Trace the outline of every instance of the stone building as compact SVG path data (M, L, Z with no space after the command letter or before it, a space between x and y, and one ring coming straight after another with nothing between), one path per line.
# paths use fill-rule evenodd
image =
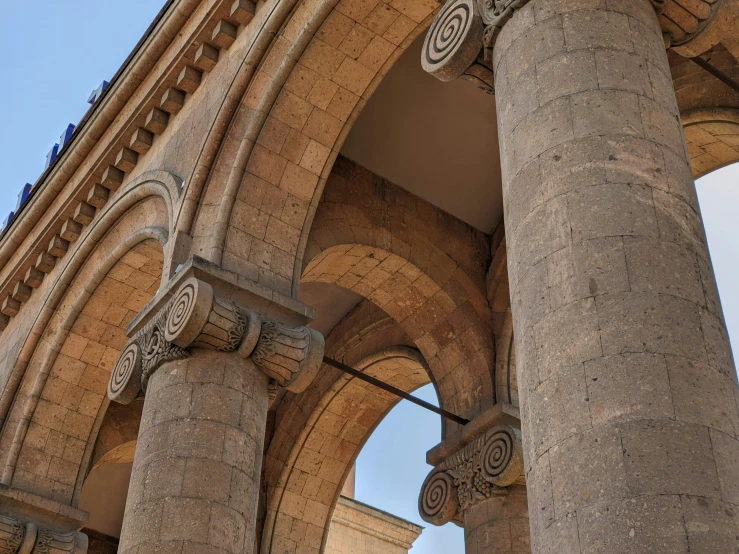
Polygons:
M87 483L113 462L128 459L132 469L118 553L317 553L325 551L332 514L343 512L338 493L363 443L398 398L322 363L324 355L409 392L431 381L445 410L457 416L441 420L442 442L426 456L434 468L418 496L424 521L464 526L467 553L718 553L739 551L739 389L692 179L739 159L739 2L735 0L447 0L170 0L0 236L0 549L9 552L84 552L99 539L84 527L101 513L79 508Z

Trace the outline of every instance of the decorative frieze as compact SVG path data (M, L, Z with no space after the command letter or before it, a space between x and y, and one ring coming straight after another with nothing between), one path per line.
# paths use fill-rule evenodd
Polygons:
M437 525L442 525L450 521L461 522L463 513L472 506L493 496L507 494L506 487L513 484L522 477L524 466L520 431L509 425L497 425L450 456L431 472L424 482L419 498L419 511L424 521Z
M12 517L0 515L0 553L5 554L61 554L65 553L82 554L87 552L88 540L85 534L74 531L63 533L55 532L48 529L38 527L33 523L24 523Z
M320 333L306 327L290 328L269 320L263 320L257 313L246 310L216 295L211 285L196 278L189 278L180 286L172 297L156 314L129 342L120 355L109 380L108 395L111 400L125 404L134 400L141 390L146 391L148 381L155 371L165 363L190 356L189 349L198 348L237 353L244 358L250 358L270 379L273 387L284 387L294 392L301 392L310 384L321 365L325 341Z

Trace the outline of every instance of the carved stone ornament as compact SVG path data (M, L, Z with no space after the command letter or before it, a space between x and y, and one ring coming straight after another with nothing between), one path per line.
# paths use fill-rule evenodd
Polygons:
M650 0L657 12L665 41L666 47L680 46L690 41L702 32L712 22L725 0Z
M449 81L462 77L475 83L483 90L490 92L492 88L490 75L493 47L503 27L530 0L447 0L430 26L423 45L421 62L424 70L443 81ZM667 47L685 44L701 33L711 23L725 0L650 0L657 12Z
M86 535L75 531L60 533L38 527L33 523L23 523L11 517L0 515L0 554L61 554L65 553L82 554L86 553L88 548L88 539Z
M522 476L524 467L520 430L508 425L498 425L460 450L449 457L430 473L423 484L419 498L419 512L424 521L436 525L442 525L451 521L461 523L463 513L472 506L497 494L502 495L507 494L505 487L513 484Z
M122 351L111 375L107 394L111 400L124 404L131 403L141 391L145 391L150 376L164 363L190 356L189 349L198 348L237 353L244 358L250 358L274 382L274 386L284 387L294 392L302 392L313 380L321 365L324 349L324 340L321 334L307 327L289 328L271 321L263 321L258 314L244 310L234 304L216 296L211 285L195 278L190 278L182 284L166 305L133 337Z
M425 71L444 81L450 81L459 78L476 60L480 51L483 36L484 26L477 5L477 0L450 0L440 10L427 33L422 50L422 66Z

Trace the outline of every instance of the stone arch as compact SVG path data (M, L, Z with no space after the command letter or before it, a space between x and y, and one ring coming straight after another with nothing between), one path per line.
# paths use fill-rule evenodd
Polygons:
M265 456L266 515L260 552L264 554L279 552L295 552L298 540L305 552L317 554L325 547L330 520L345 479L362 447L376 427L397 402L398 398L325 365L315 382L303 394L287 396L278 406L275 432ZM341 321L327 338L327 353L409 392L430 382L430 373L420 352L406 345L412 342L399 325L369 301L363 301Z
M502 220L492 235L491 248L493 255L491 264L487 276L487 295L492 313L492 321L495 344L495 384L497 401L519 407L518 383L516 367L515 348L507 264L507 252L504 226Z
M445 290L444 286L405 258L378 247L352 244L334 246L325 250L309 263L304 273L303 282L318 282L334 284L363 296L390 315L408 335L424 357L436 382L442 406L446 409L471 419L486 407L485 402L492 402L493 395L492 374L494 350L489 322L481 317L470 305L460 301ZM448 423L447 429L458 424Z
M74 245L70 252L49 276L49 289L38 295L38 315L21 352L12 377L16 384L6 388L3 406L8 406L0 440L2 482L67 503L76 503L98 429L106 408L105 389L108 381L101 376L115 360L118 348L125 342L125 325L150 299L159 287L163 272L164 248L168 241L171 216L180 188L177 178L164 172L150 172L127 185L118 198L108 205ZM137 304L115 324L106 312L117 301L120 309L130 302ZM110 285L122 281L129 268L134 275L124 287L130 294L114 298ZM79 386L84 376L87 386Z
M355 0L324 0L298 3L277 33L250 82L232 121L222 149L228 156L220 157L211 173L220 177L210 179L202 198L202 209L194 225L195 251L216 263L297 298L303 254L312 220L328 175L344 140L365 103L396 59L431 22L439 3L435 0L394 0L390 2ZM279 2L269 14L284 14L295 2Z
M718 169L739 161L739 108L698 108L681 115L695 178L701 177Z

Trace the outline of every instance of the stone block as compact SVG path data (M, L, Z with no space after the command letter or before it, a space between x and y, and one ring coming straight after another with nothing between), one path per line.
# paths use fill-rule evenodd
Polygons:
M630 237L623 237L628 273L631 290L635 292L654 292L673 295L693 302L699 305L704 305L705 299L703 288L695 253L680 245L670 242L652 238Z
M252 0L234 0L231 6L229 14L230 18L240 25L248 25L254 16L256 9L255 2Z
M211 37L214 44L220 48L227 49L231 46L236 39L237 35L237 29L235 25L225 20L220 20L213 30Z
M694 551L688 548L687 538L682 523L682 509L681 498L676 495L652 497L648 496L619 499L584 508L578 511L578 520L581 524L580 529L580 545L583 552L602 553L618 552L625 554L641 554L645 552L661 552L673 554L687 554Z
M94 184L90 190L87 196L87 203L96 208L99 209L103 208L107 202L109 198L110 191L106 188L99 184Z
M652 190L646 186L610 184L590 187L576 190L567 195L568 212L570 217L573 240L578 242L591 239L616 236L633 235L645 237L656 237L659 233L656 214L652 201Z
M122 184L125 177L125 173L117 167L113 166L109 166L104 172L101 181L102 185L112 191L117 191Z
M681 501L691 554L711 554L723 552L730 552L739 550L739 536L737 532L738 524L737 509L736 505L726 502L700 496L682 496Z
M77 240L80 236L82 232L82 225L72 219L68 219L64 223L60 232L60 238L68 242L73 242Z
M30 287L37 288L41 286L45 274L33 266L31 266L26 272L24 279L24 283Z
M153 144L154 134L144 128L139 127L133 134L129 143L129 148L140 154L146 154Z
M733 400L736 383L734 378L704 363L677 356L665 356L669 374L671 394L677 420L682 422L693 423L716 429L735 437L739 434L739 415L736 404Z
M63 257L69 249L69 242L58 235L55 235L50 241L46 251L53 256L59 258Z
M566 514L616 498L622 498L627 495L628 478L624 470L621 440L618 429L608 426L602 426L573 436L552 448L550 452L550 460L552 475L554 506L556 514Z
M9 317L13 317L17 315L21 307L21 303L17 300L11 297L12 296L7 296L2 302L0 306L0 312L5 315Z
M179 74L177 80L177 88L189 93L193 95L200 85L202 78L202 72L188 65L186 65Z
M629 24L629 18L625 15L618 12L594 9L582 9L565 13L562 18L565 39L568 51L587 49L602 49L634 51Z
M194 65L201 70L210 72L214 69L219 59L219 50L213 46L207 43L202 43L198 48L195 54L194 61ZM154 131L153 129L148 129L157 134L161 134L161 132Z
M537 64L536 71L537 87L539 100L542 105L558 98L580 92L593 90L598 88L598 76L596 70L596 58L593 52L588 50L565 53L551 57Z
M639 97L633 93L614 90L595 90L574 94L571 98L573 131L575 138L579 138L591 136L624 135L642 136L643 131L641 114L639 104Z
M641 56L627 51L614 49L604 49L595 51L595 62L597 66L597 79L599 88L604 89L624 91L651 98L653 94L647 61Z
M646 420L620 424L620 430L623 447L623 459L629 492L634 495L647 495L651 496L684 494L720 498L721 492L714 454L708 429L702 426L665 420ZM721 471L722 476L728 475Z
M40 271L44 273L50 273L54 268L56 264L56 258L46 252L42 252L38 257L36 261L35 267Z
M135 167L138 162L138 153L135 151L127 147L123 147L116 156L115 164L114 165L125 173L130 173Z
M568 368L602 355L601 349L597 310L595 300L588 298L567 305L546 315L543 319L534 326L534 334L537 350L537 362L539 367L541 381L545 380L547 375L554 375L561 369ZM569 329L568 333L560 333L560 329Z
M160 105L161 109L170 114L177 114L183 108L185 100L185 93L182 91L173 87L169 87L164 93L160 101Z
M706 361L706 353L702 336L700 316L694 303L676 297L649 292L642 293L623 293L598 296L596 300L602 346L604 355L623 353L646 352L672 354L688 357L692 359Z
M628 353L620 355L597 358L587 361L584 365L587 382L590 412L594 426L604 425L610 422L646 419L663 419L674 418L670 380L664 357L658 354Z
M16 300L21 303L25 303L30 299L33 289L29 285L22 281L16 283L13 289L12 298Z
M86 202L80 202L76 208L73 216L73 220L78 223L85 226L89 225L93 221L95 214L95 207L91 205Z
M150 132L157 135L162 134L166 129L169 122L169 114L166 112L158 108L152 108L152 109L147 116L144 127Z

